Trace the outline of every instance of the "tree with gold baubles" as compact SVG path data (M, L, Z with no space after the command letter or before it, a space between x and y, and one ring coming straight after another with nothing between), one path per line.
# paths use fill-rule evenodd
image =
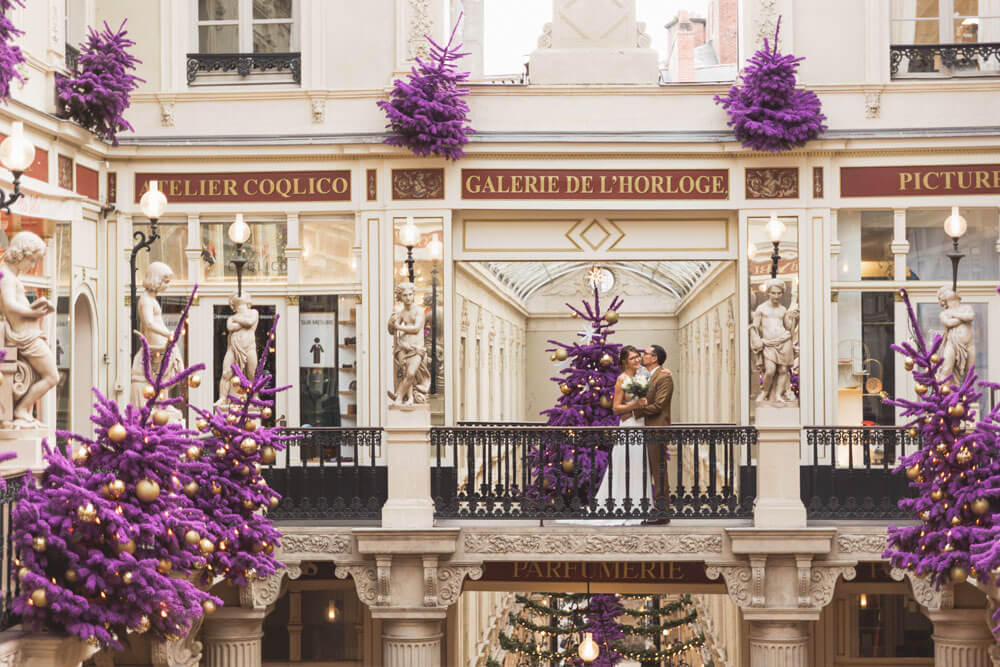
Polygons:
M191 582L193 572L208 577L206 559L199 549L199 540L210 534L207 518L181 490L205 464L190 461L181 466L182 454L196 440L195 433L162 417L167 408L182 399L166 398L171 387L193 379L203 366L188 367L173 377L164 377L166 364L153 375L148 346L142 341L144 366L150 389L143 405L121 408L95 389L94 439L70 433L58 433L76 447L72 460L59 451L46 449L47 465L38 481L28 484L13 513L14 542L17 549L21 593L14 599L14 608L28 628L61 631L100 646L121 649L129 633L148 633L157 641L184 635L196 619L222 602ZM171 354L188 315L186 308L165 352Z
M920 446L915 453L902 457L896 472L905 473L916 496L902 499L898 506L914 518L915 524L889 527L888 547L883 555L895 566L929 579L934 586L1000 576L1000 571L990 574L1000 563L1000 554L988 557L979 545L985 540L994 544L1000 530L994 512L1000 497L1000 447L998 443L997 408L977 423L976 407L983 396L974 367L959 382L951 375L939 378L944 338L938 334L929 343L918 325L916 314L905 290L901 290L915 338L892 346L905 357L904 366L914 376L916 397L888 400L911 420L905 426L910 437L919 440Z
M547 425L568 428L580 426L617 426L620 420L612 411L613 390L619 373L618 361L621 345L609 342L623 302L620 297L614 297L604 310L596 286L592 301L583 301L581 308L566 304L573 318L584 322L584 328L573 343L550 340L550 360L561 364L568 361L556 377L551 378L559 388L560 394L555 407L543 411ZM529 469L534 482L529 492L532 497L543 501L570 502L575 495L586 503L595 496L608 463L609 453L601 444L600 433L582 434L577 437L561 437L559 431L553 431L528 452Z
M268 335L268 343L261 355L254 377L246 378L238 364L232 366L233 378L228 396L212 411L204 411L194 407L199 416L196 426L203 435L199 444L190 448L185 455L188 459L205 461L207 465L184 490L204 513L212 518L212 532L220 538L205 555L209 564L217 574L240 586L255 578L266 578L282 566L273 555L281 537L271 519L261 513L278 507L281 497L269 487L262 474L262 467L275 463L279 451L285 448L288 437L279 435L278 429L264 425L273 416L274 396L289 387L274 388L272 375L265 370L268 355L274 351L277 316Z

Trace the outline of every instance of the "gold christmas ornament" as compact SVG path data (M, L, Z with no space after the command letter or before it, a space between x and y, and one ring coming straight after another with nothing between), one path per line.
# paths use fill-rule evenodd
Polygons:
M912 371L914 367L914 359L909 357L907 357L904 362L904 366L907 371Z
M202 419L198 419L195 424L197 429L200 431L204 431L208 428L209 424L208 420Z
M202 538L199 542L199 550L202 554L207 555L213 553L215 550L215 546L213 542L207 538Z
M957 515L953 517L952 516L951 523L954 527L955 526L959 525L962 521L960 515Z
M186 454L187 458L192 461L197 459L201 456L202 452L201 448L194 445L187 447Z
M956 461L960 464L966 464L970 462L972 458L971 451L964 447L959 450L959 451L956 455Z
M220 458L225 457L226 455L226 448L222 446L219 446L215 451L216 456Z
M601 395L599 402L600 406L605 409L610 409L612 405L611 399L605 395Z
M257 430L259 426L259 422L253 419L249 419L244 426L245 430L249 432L253 432Z
M122 581L126 584L131 584L134 579L134 574L131 572L125 572L122 576Z
M925 395L928 389L926 385L919 383L917 383L914 388L915 392L919 395Z
M269 407L265 407L262 411L262 417L265 419L269 419L271 418L273 413L271 408Z
M204 614L212 614L217 610L217 606L214 601L210 600L206 600L202 603Z
M578 314L576 311L572 311L570 312L570 316L573 320L574 319L578 318Z
M135 631L140 634L147 632L150 628L150 622L149 617L145 615L141 617L140 622L138 626L136 626Z
M123 543L121 542L116 543L115 548L117 553L121 553L126 552L130 554L134 554L136 549L135 541L129 540Z
M252 511L256 510L256 503L250 499L244 499L242 502L243 507L248 510Z
M568 395L572 390L572 389L568 384L564 383L563 383L559 385L561 391L564 395Z
M919 430L915 427L911 427L908 432L909 436L912 438L916 438L919 434Z
M940 393L943 395L949 395L953 391L951 387L947 385L943 385L940 389Z
M138 482L136 486L136 495L140 501L150 503L154 501L159 497L160 491L160 487L158 483L147 478Z
M945 552L949 552L954 551L954 545L950 542L948 542L943 548L944 553Z
M67 569L65 573L65 577L66 581L70 583L74 583L78 582L79 578L78 572L74 569Z
M189 387L194 388L198 388L201 383L201 378L198 374L194 374L188 377L188 383Z
M46 590L44 588L40 588L33 591L30 596L30 604L38 608L43 608L47 607L48 603Z
M270 508L274 509L275 508L279 505L280 501L280 499L276 496L271 496L269 500L269 504Z
M37 552L42 552L46 551L47 547L47 542L46 538L42 536L38 536L33 539L32 544L32 548Z
M264 547L263 552L269 555L273 553L274 551L274 545L270 544L269 544Z
M555 362L556 360L556 358L555 353L551 353L549 356L550 362Z
M88 447L82 446L74 452L73 456L73 460L76 465L84 465L87 461L89 457L90 452Z
M921 520L925 521L925 522L929 520L930 516L928 510L927 512L926 510L921 512L919 516L920 516Z
M221 491L221 486L217 483L213 481L211 487L211 491L213 495L217 495L222 492Z
M86 523L92 523L97 517L97 511L93 504L89 502L85 505L78 506L77 511L77 515L80 520Z
M261 450L261 462L265 464L273 464L276 459L276 451L274 447L269 445L265 445Z
M243 453L247 455L251 455L257 451L258 447L257 442L250 438L245 438L240 444L240 449Z
M197 493L200 487L196 481L192 480L185 485L183 489L186 496L193 498Z
M617 312L613 310L608 310L603 318L610 324L614 324L618 322L619 316Z
M118 499L126 492L126 486L123 480L113 479L108 485L109 494L112 499Z
M966 581L968 577L968 572L964 566L956 565L950 569L950 578L953 583L961 583Z
M561 467L564 473L568 474L572 474L575 470L575 461L571 458L566 458L561 463Z
M155 389L152 385L147 384L143 388L141 393L143 398L147 400L151 399L156 393Z
M920 469L919 465L915 464L907 468L906 473L908 479L912 480L916 480L920 475Z
M945 455L949 452L949 445L945 442L941 442L936 446L936 450L938 454Z
M191 545L198 544L201 538L198 532L192 529L186 532L184 537L186 542Z
M973 512L978 515L983 515L989 511L990 507L990 503L988 499L984 498L979 498L971 503L971 508Z
M965 408L963 404L957 404L950 407L950 415L960 418L964 417L965 413Z
M936 502L941 501L944 497L944 492L939 488L935 488L931 493L931 498Z
M160 573L165 574L171 571L173 566L171 561L167 559L160 559L157 565L157 569Z
M127 436L127 429L121 424L116 424L108 429L107 433L110 440L114 442L122 442Z
M555 357L557 361L565 361L568 357L568 353L566 349L562 348L558 348L555 352Z
M613 362L611 355L606 353L601 356L599 361L600 365L605 367L610 366Z
M235 424L237 420L237 416L231 413L227 416L226 420L228 424L233 425Z
M938 364L941 360L939 355L935 353L931 355L930 360L931 364Z
M162 426L166 425L169 421L170 417L169 413L165 410L161 409L155 409L152 414L152 420L154 424L158 426Z

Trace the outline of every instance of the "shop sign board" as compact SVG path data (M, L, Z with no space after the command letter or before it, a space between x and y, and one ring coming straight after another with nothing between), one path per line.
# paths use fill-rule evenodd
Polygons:
M625 170L590 169L462 169L462 199L500 200L529 199L589 200L599 199L656 200L684 199L699 200L726 200L729 195L729 169L647 169Z
M242 172L184 173L135 173L135 202L138 203L147 189L149 180L157 180L159 188L171 203L222 202L254 201L259 202L308 201L349 201L351 197L351 170L330 171Z
M903 196L968 195L1000 194L1000 164L979 165L882 166L876 167L840 167L841 197Z

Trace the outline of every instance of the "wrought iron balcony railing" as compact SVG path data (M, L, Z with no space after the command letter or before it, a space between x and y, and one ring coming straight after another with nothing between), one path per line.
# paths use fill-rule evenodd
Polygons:
M755 428L732 426L682 426L638 428L563 427L492 425L431 428L432 486L437 518L602 520L614 522L682 518L722 519L751 517L753 499L741 493L742 480L756 436ZM658 449L669 455L657 468L651 465L647 452ZM599 450L603 463L590 470L588 463ZM552 466L562 466L563 474L554 471L558 481L553 482Z
M898 509L898 500L910 494L905 475L892 473L902 456L914 453L920 446L919 439L912 438L905 430L895 426L859 427L811 426L805 428L807 444L806 460L800 466L801 496L810 519L887 519L910 518Z
M13 600L20 592L20 582L17 576L18 567L14 564L16 557L12 526L12 514L15 502L19 496L30 473L23 473L14 477L6 478L6 487L0 494L0 586L2 586L2 606L0 606L0 631L6 630L20 622L20 618L13 612L12 605Z
M382 428L293 428L284 430L282 434L299 436L278 457L275 463L264 468L263 474L269 486L282 495L281 503L267 514L274 519L378 520L387 497L387 469L376 464L381 448Z
M282 53L195 53L187 54L187 84L193 83L200 73L220 72L225 73L234 72L242 77L247 77L253 72L278 72L289 71L295 84L301 83L301 52L284 52Z
M1000 42L984 42L980 43L890 45L890 62L891 76L894 78L901 74L900 70L905 60L906 66L902 74L911 73L933 73L940 72L942 67L948 70L970 72L978 71L985 74L1000 75ZM991 58L997 61L998 66L990 70L984 70Z

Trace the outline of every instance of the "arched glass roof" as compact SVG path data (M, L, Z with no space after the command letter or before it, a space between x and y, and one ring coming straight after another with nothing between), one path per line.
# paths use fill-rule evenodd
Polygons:
M676 260L672 261L613 261L535 262L531 261L511 262L484 262L485 266L504 284L510 288L523 300L548 283L572 272L598 265L614 270L629 272L643 277L679 299L685 296L713 264L709 261Z

